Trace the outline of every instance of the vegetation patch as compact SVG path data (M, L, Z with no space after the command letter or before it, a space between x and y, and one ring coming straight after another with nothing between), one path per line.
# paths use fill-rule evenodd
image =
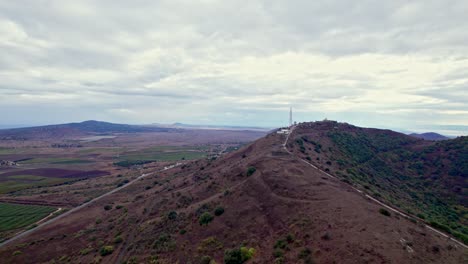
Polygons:
M100 250L99 252L101 256L104 256L112 254L114 250L114 247L110 245L106 245L108 246L103 246Z
M175 250L176 246L176 242L172 239L171 235L170 235L166 233L161 233L157 239L153 242L153 248L158 252L169 252Z
M211 236L201 241L197 249L199 253L209 253L217 251L223 248L223 244L218 240L215 237Z
M252 175L256 172L256 168L254 167L249 167L247 170L247 176L251 176Z
M177 212L173 211L172 211L170 212L169 212L167 217L168 217L169 220L175 220L177 217Z
M207 225L212 221L213 221L214 218L212 214L208 212L204 212L204 213L200 215L199 220L199 224L202 225Z
M214 212L215 216L219 216L223 214L225 210L224 209L223 207L217 207Z
M244 263L254 257L255 252L255 248L239 247L241 248L230 249L226 250L224 256L224 263L227 264L240 264Z
M114 165L122 167L129 167L141 165L147 164L156 161L154 160L122 160L124 161L115 162Z
M379 214L380 213L383 215L390 217L391 215L391 213L387 210L383 208L380 208L379 210Z

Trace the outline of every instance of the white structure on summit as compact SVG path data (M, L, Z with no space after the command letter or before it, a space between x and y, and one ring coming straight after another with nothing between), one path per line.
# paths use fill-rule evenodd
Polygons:
M284 134L286 135L290 133L290 128L291 128L293 124L292 113L292 107L290 107L289 120L289 127L284 128L280 128L277 132L279 134Z

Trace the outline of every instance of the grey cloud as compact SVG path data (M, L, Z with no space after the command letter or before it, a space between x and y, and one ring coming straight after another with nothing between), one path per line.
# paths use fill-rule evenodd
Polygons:
M251 125L258 123L270 126L282 123L283 113L291 104L296 108L299 118L321 118L326 116L364 125L380 125L391 122L411 126L410 120L422 116L421 111L433 110L432 118L425 115L421 122L466 124L466 115L457 116L454 111L467 111L466 55L468 51L468 25L465 21L468 5L465 1L310 1L304 0L274 1L177 1L5 1L0 4L0 79L0 110L15 113L7 123L52 122L102 118L110 121L133 122L226 122L226 116L230 116L229 123ZM33 110L37 104L45 104L38 111ZM30 111L41 115L31 118ZM382 117L377 111L387 112Z

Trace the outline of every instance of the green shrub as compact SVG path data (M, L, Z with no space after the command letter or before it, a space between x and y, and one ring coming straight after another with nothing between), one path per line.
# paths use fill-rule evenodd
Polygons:
M123 242L123 238L120 236L116 236L114 239L114 243L117 244L118 244L122 242Z
M200 225L207 225L214 219L213 214L212 216L209 212L205 212L199 217L199 221Z
M463 243L468 244L468 236L464 234L457 232L452 232L452 233L454 236L455 237L461 240Z
M224 208L222 207L217 207L214 212L215 216L219 216L223 214L224 212Z
M179 232L179 234L184 235L187 231L185 229L181 229Z
M305 248L301 250L298 256L301 259L305 259L311 255L312 251L308 248Z
M197 248L197 251L202 253L205 252L213 252L219 250L223 248L223 243L217 240L215 237L211 236L210 236L200 242Z
M418 213L416 216L419 218L424 220L425 219L427 218L423 215L424 214Z
M200 261L200 264L208 264L212 263L212 258L209 256L203 256Z
M275 259L274 264L284 264L285 262L283 257L279 257Z
M111 210L112 209L112 205L105 205L104 208L106 211Z
M80 249L80 254L82 255L86 255L93 251L93 249L88 247L89 248L85 248L81 250Z
M16 251L15 251L11 254L14 256L21 255L22 253L22 252L18 250Z
M153 244L153 248L159 252L164 252L173 251L176 247L176 243L169 234L165 233L161 233L159 237L155 240Z
M300 146L303 146L304 145L304 141L301 139L296 139L296 143Z
M170 220L175 220L177 217L177 212L173 211L171 211L170 213L169 211L168 218Z
M255 249L253 248L242 247L240 248L241 252L242 258L246 261L250 259L254 256L255 252Z
M241 264L245 262L253 257L255 253L255 249L253 248L241 247L242 248L233 249L229 249L225 251L224 259L224 263L227 264Z
M254 167L249 167L247 171L247 176L251 176L252 175L256 172L256 168Z
M100 254L101 256L105 256L113 253L114 249L114 247L109 245L107 246L103 246L100 250Z
M227 264L241 264L245 262L242 259L242 255L240 249L229 249L225 251L224 258L224 263Z
M445 225L439 223L435 221L431 221L430 224L433 227L442 231L449 233L451 233L451 231L449 227Z
M277 240L274 246L275 249L285 249L287 246L287 242L285 240L281 239L280 239L278 240Z
M306 148L304 146L300 146L300 150L303 154L304 153L306 152Z
M382 215L389 216L390 218L391 214L388 210L387 210L383 208L380 208L379 211Z

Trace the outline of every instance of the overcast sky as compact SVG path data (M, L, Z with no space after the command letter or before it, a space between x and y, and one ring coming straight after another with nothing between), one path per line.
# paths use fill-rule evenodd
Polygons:
M442 130L448 134L468 134L468 1L406 1L265 0L233 1L224 0L152 1L22 1L0 1L0 125L59 123L91 119L127 123L165 123L180 122L198 124L252 125L276 127L287 123L289 106L293 107L297 121L319 120L326 117L363 126L396 128L407 130ZM459 132L444 130L458 128Z

